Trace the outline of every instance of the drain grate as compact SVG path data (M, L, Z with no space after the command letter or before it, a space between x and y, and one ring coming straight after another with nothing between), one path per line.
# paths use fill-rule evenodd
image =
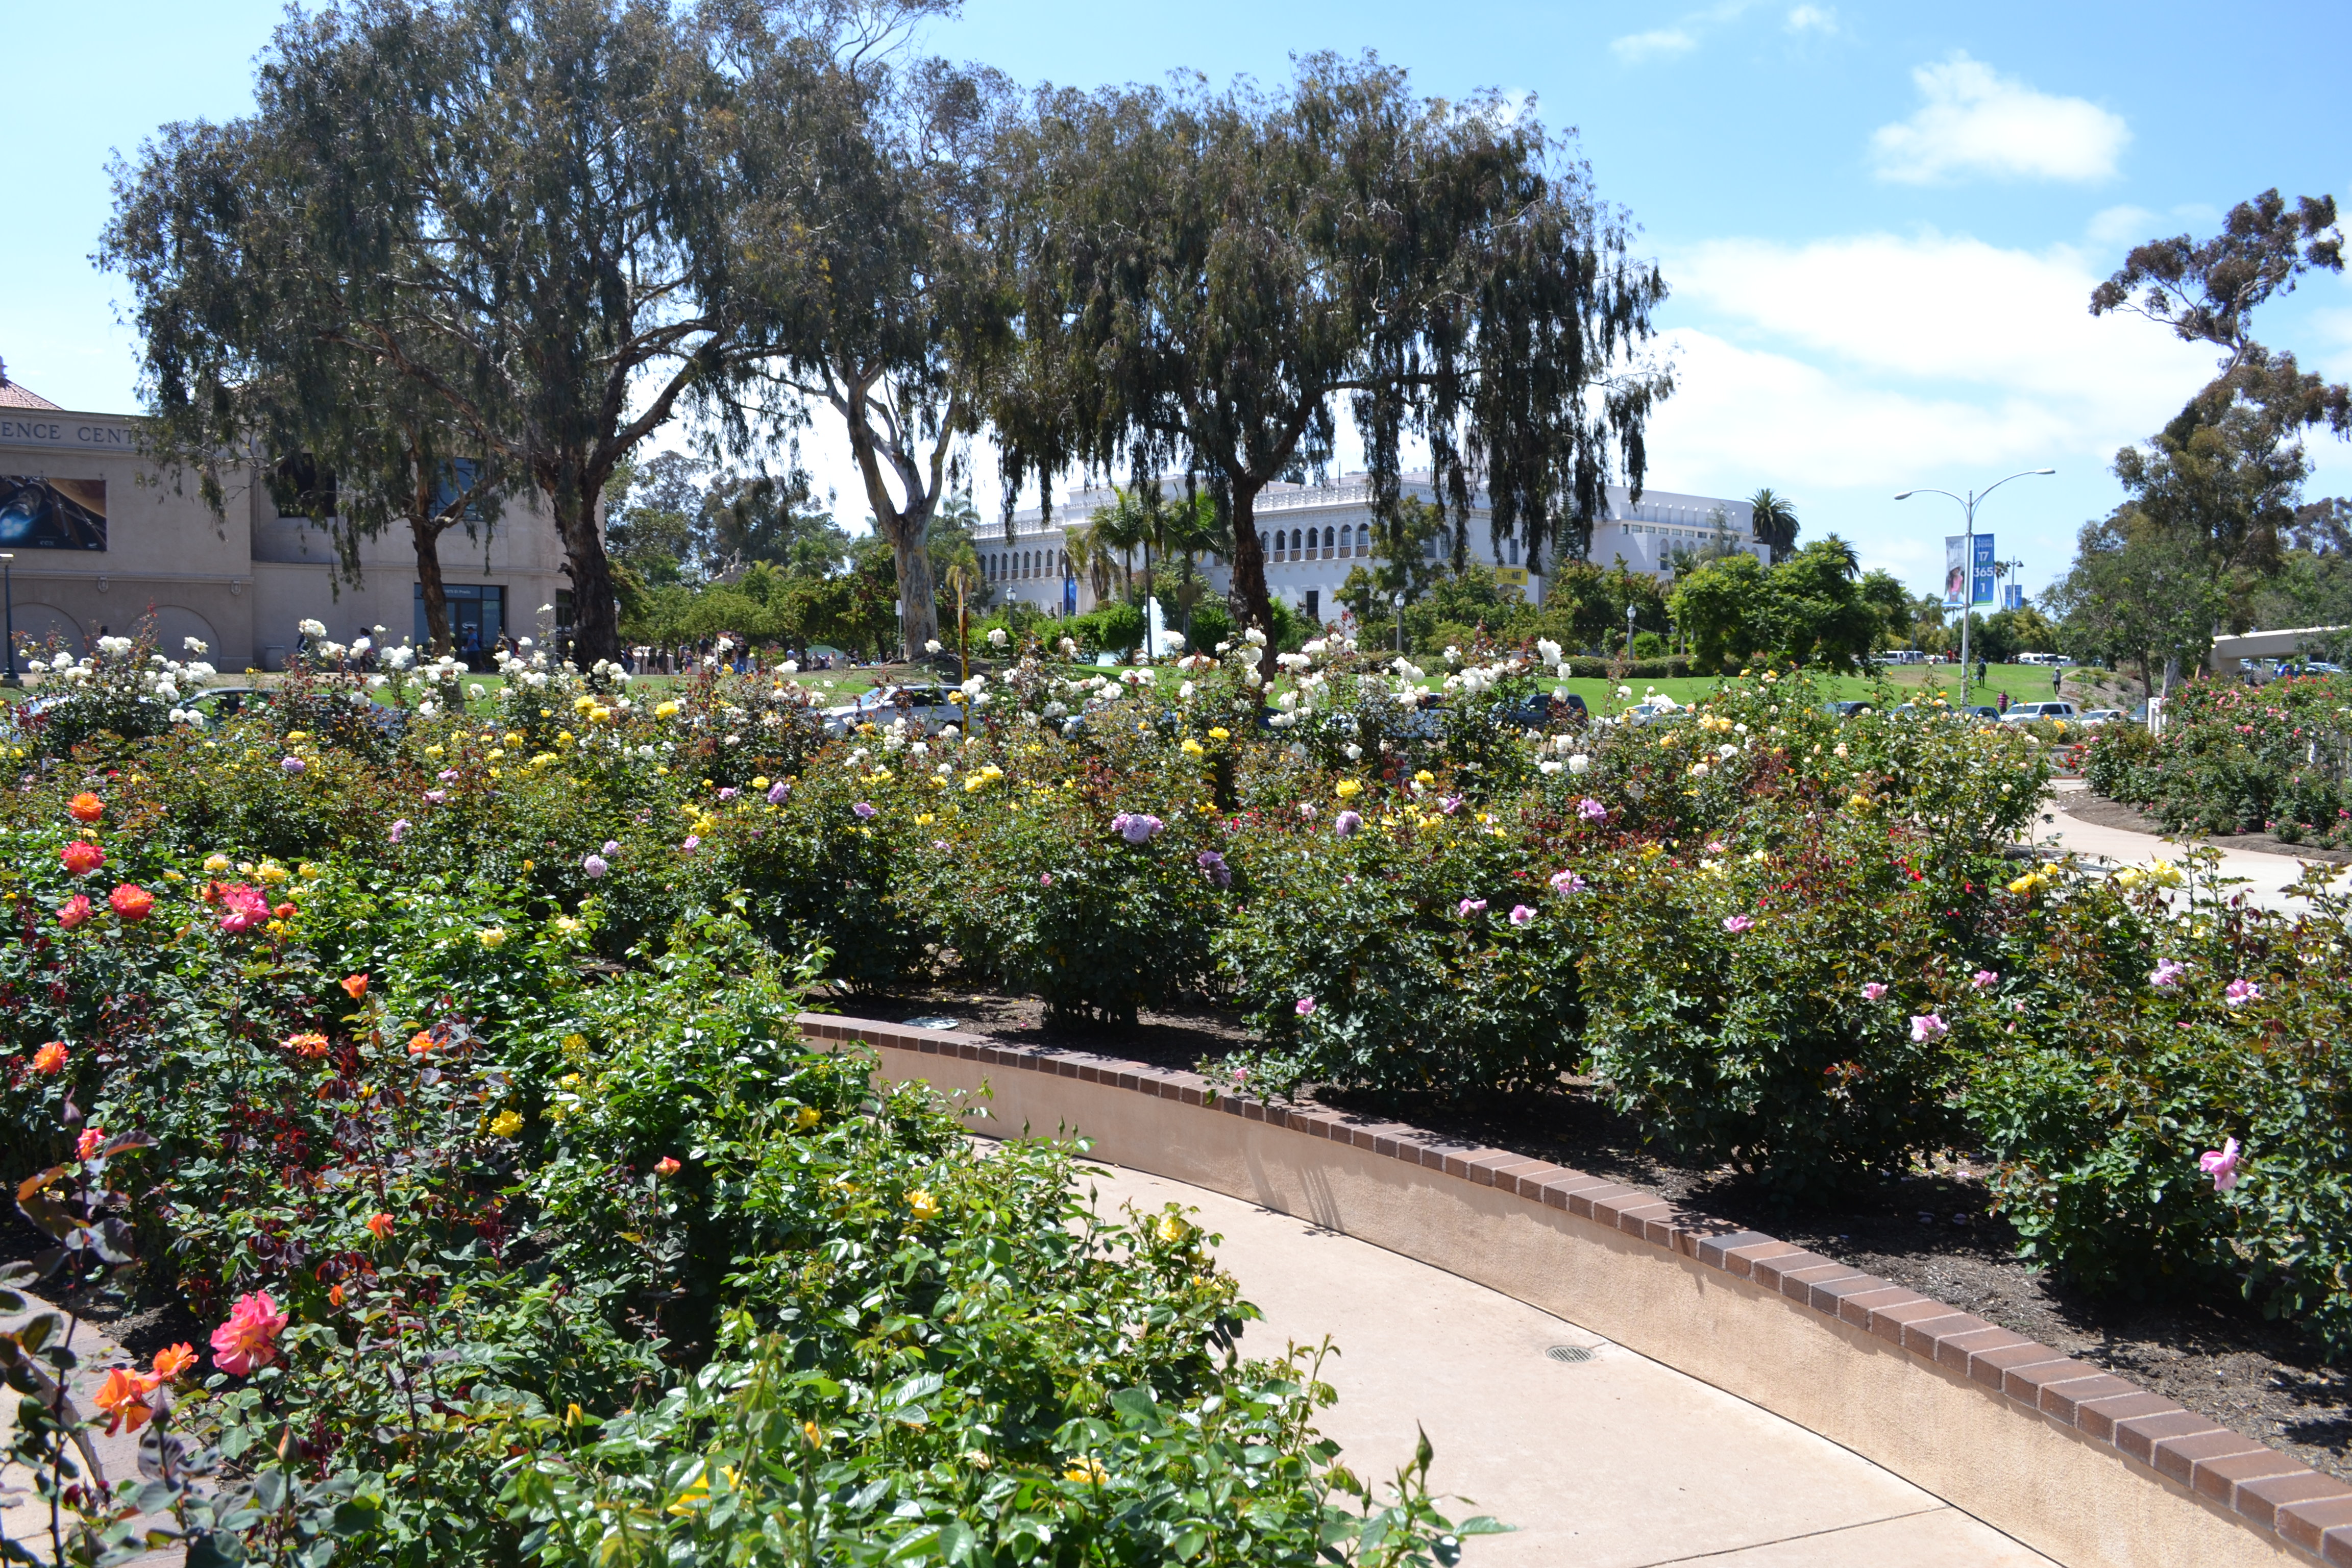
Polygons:
M1575 1364L1589 1363L1596 1359L1596 1350L1591 1347L1567 1345L1554 1345L1548 1348L1545 1353L1550 1359L1563 1363Z

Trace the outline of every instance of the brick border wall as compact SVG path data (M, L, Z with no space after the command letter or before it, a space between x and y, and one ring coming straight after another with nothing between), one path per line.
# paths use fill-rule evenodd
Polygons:
M1756 1231L1687 1211L1650 1192L1511 1152L1451 1140L1401 1123L1370 1121L1313 1106L1292 1108L1211 1092L1201 1076L1096 1055L1003 1044L982 1036L811 1013L799 1021L811 1040L869 1045L1066 1078L1227 1114L1332 1142L1556 1209L1777 1294L1794 1310L1814 1311L1865 1332L1979 1387L1986 1398L2154 1472L2264 1537L2337 1568L2352 1568L2352 1487L2123 1379L1932 1299Z

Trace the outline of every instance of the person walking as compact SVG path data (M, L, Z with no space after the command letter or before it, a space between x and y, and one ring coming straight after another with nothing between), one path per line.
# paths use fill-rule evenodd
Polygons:
M2004 690L1998 694L1998 707L2000 713L2005 716L2011 705L2011 695Z

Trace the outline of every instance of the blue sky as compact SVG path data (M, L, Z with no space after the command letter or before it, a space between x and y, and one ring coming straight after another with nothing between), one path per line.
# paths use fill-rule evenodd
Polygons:
M2352 6L2315 4L2016 4L1419 5L1302 0L1113 8L1076 0L969 0L964 17L931 32L940 52L992 62L1020 79L1088 85L1155 77L1176 67L1279 80L1294 51L1375 49L1433 95L1462 96L1486 86L1532 97L1548 125L1576 127L1603 196L1629 209L1675 290L1661 322L1683 386L1651 435L1654 486L1737 496L1765 483L1796 498L1808 538L1833 529L1922 590L1933 584L1957 510L1933 498L1890 500L1904 487L1980 485L2019 468L2053 466L2059 475L2008 486L1982 514L2034 590L2064 567L2078 524L2113 505L2112 452L2158 426L2210 372L2210 356L2135 318L2089 319L2084 299L2134 242L2158 233L2209 230L2225 207L2264 188L2352 197L2352 141L2341 132L2340 68L2352 55ZM72 407L133 407L135 366L112 283L87 262L107 210L106 160L171 118L233 116L249 105L250 64L279 11L257 0L207 0L202 6L19 7L10 18L14 135L0 166L0 352L15 378ZM2352 285L2322 278L2257 320L2258 335L2340 378L2352 375ZM807 450L851 520L861 514L836 443L820 426ZM2352 492L2352 447L2322 440L2314 493Z

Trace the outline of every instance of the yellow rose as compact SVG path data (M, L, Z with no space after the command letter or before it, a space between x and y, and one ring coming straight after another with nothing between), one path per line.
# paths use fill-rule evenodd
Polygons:
M501 947L507 939L508 934L504 928L493 927L484 929L478 932L478 941L483 949L494 951Z
M1097 1486L1104 1484L1108 1479L1107 1471L1097 1458L1087 1457L1073 1460L1066 1470L1065 1479L1072 1483Z
M795 1117L795 1126L802 1131L806 1131L816 1126L821 1119L820 1112L814 1107L804 1106L798 1109Z
M1352 798L1361 792L1363 786L1360 781L1353 778L1343 778L1335 784L1335 792L1338 798L1343 801Z
M520 1131L524 1124L524 1118L511 1108L499 1112L490 1122L488 1130L492 1135L501 1139L511 1139Z
M1213 727L1207 732L1211 739L1221 742L1230 739L1230 731L1223 727Z
M666 700L656 707L655 715L657 719L667 719L674 717L679 710L679 706L675 700Z
M940 1205L926 1189L916 1189L908 1194L908 1209L918 1222L926 1222L938 1217L941 1211Z
M202 869L211 875L217 875L230 869L232 863L226 856L216 853L207 857L203 863Z
M1199 741L1189 737L1181 742L1180 750L1188 756L1198 757L1205 754L1205 749Z

